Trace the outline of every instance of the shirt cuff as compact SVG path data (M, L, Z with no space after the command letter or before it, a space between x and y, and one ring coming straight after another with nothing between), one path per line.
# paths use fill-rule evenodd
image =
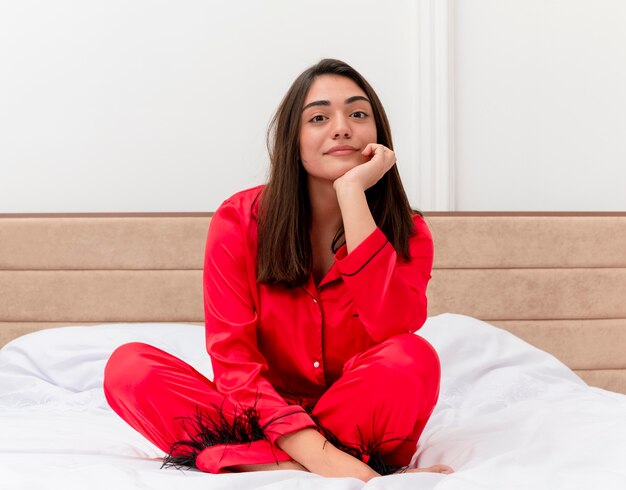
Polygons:
M348 255L346 247L340 248L335 255L340 273L345 276L351 276L355 275L359 272L379 253L384 249L388 242L387 236L378 227L353 250Z
M303 408L296 405L289 405L293 410L280 415L279 419L272 422L268 425L264 431L269 440L273 444L275 444L277 439L286 434L307 428L315 428L317 427L315 423L308 413Z

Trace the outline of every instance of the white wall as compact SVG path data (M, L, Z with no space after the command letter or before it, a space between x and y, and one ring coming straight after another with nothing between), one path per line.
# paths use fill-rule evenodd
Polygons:
M458 210L490 210L625 211L626 205L626 2L618 0L460 0L455 3L455 132L456 204Z
M323 57L335 57L349 62L369 80L380 95L390 117L401 174L413 205L424 210L626 210L626 185L626 2L619 0L320 0L160 1L0 0L0 213L43 212L211 211L235 191L265 181L267 166L264 130L284 93L297 74Z
M339 58L353 65L373 84L389 114L401 173L409 193L415 196L417 185L414 169L414 109L415 5L411 0L384 2L378 0L254 1L54 0L0 2L0 213L33 212L213 211L231 193L265 181L267 166L265 132L270 119L289 85L301 71L325 57Z

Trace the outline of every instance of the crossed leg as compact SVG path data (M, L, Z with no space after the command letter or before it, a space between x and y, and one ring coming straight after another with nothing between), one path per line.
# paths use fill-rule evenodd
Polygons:
M433 348L420 337L408 333L392 337L355 356L346 363L342 377L331 386L310 410L311 415L328 437L334 437L333 443L372 466L373 458L382 461L387 470L408 465L415 450L417 441L435 405L439 389L439 361ZM111 407L128 423L165 452L169 452L173 442L192 438L189 425L176 423L176 419L191 417L199 407L221 407L220 416L232 422L231 414L235 412L235 406L218 392L213 383L183 361L155 347L141 343L130 343L119 347L112 355L105 370L104 393ZM213 472L257 470L262 469L305 469L276 446L270 447L266 441L257 441L240 448L228 447L228 458L221 454L219 465L213 461L199 469ZM212 451L203 451L205 459L214 459Z

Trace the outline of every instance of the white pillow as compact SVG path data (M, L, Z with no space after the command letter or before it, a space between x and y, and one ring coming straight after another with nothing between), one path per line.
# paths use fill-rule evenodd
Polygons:
M479 394L485 400L481 405L481 410L486 409L485 404L491 403L495 406L515 402L564 389L588 389L587 385L571 370L552 355L533 346L505 330L475 318L460 314L447 313L428 318L425 325L417 332L432 344L439 355L442 367L442 394L443 402L458 406L470 396Z
M80 407L93 407L108 408L102 389L104 367L113 350L124 343L138 341L156 346L186 361L203 374L212 379L212 368L205 346L204 327L197 325L166 323L130 323L126 324L106 324L90 326L74 326L46 329L22 336L10 342L0 350L0 408L20 408L46 405Z
M207 377L213 379L210 359L205 349L204 327L197 325L166 323L130 323L64 327L41 330L15 339L0 350L0 408L50 404L108 408L102 392L103 371L107 360L117 346L134 341L145 342L160 348L186 361ZM439 354L442 366L442 388L439 406L458 407L474 395L480 394L484 401L480 406L481 410L493 408L558 389L587 386L575 374L553 356L534 347L504 330L477 319L465 315L446 313L427 318L426 324L416 333L429 341Z

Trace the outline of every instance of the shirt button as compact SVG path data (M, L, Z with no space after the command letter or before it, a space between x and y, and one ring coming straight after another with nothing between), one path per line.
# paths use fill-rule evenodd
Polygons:
M315 368L319 368L320 364L318 361L315 361L313 364L313 365Z
M316 303L318 303L316 299L314 298L313 297L313 302Z

